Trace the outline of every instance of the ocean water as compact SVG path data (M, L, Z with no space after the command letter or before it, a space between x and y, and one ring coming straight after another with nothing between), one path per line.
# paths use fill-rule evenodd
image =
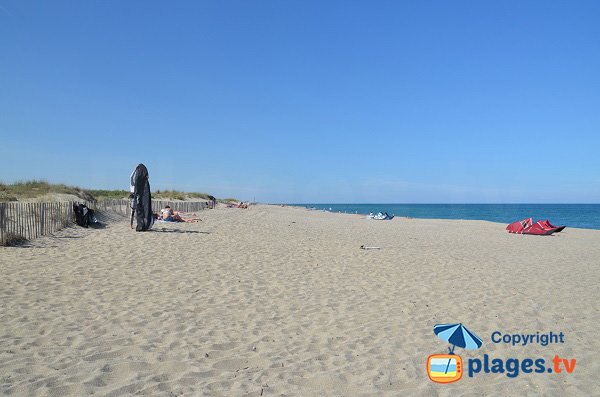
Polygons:
M569 227L596 229L600 229L600 204L293 204L297 206L335 212L365 214L381 212L385 212L401 217L436 219L451 219L484 220L509 224L515 221L530 217L534 218L534 221L548 219L554 225L565 225Z

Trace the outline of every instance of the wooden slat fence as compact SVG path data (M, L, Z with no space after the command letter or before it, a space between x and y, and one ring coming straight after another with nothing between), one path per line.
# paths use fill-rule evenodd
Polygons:
M174 211L193 212L201 211L208 208L207 202L183 201L171 201L153 200L153 207L154 211L158 212L168 204Z
M74 223L73 202L30 202L0 202L0 245L7 245L24 240L32 240L41 236L53 233ZM106 212L113 212L127 217L131 215L130 200L102 200L90 202L81 201L99 213ZM156 213L167 204L176 211L191 212L201 211L208 207L205 202L169 201L153 201L153 209Z
M6 203L0 203L0 245L5 245L22 240L31 240L41 236L46 235L61 229L72 223L74 218L72 202L34 203L8 202Z
M187 201L176 201L154 200L152 202L153 211L158 212L163 208L168 205L175 211L190 212L194 212L201 211L208 208L207 202ZM122 200L111 199L113 200L103 200L94 202L86 203L89 207L97 211L111 211L126 216L131 216L131 210L130 201L121 199Z

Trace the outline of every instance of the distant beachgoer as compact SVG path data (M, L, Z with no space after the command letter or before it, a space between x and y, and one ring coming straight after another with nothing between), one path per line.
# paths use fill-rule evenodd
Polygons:
M210 205L209 203L209 207L212 209L214 209L216 206L216 198L214 196L210 195L208 197Z

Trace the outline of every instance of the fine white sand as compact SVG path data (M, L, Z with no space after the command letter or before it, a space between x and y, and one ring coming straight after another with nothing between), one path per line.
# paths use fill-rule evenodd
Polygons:
M569 228L554 237L507 235L502 224L478 221L422 220L397 218L392 221L370 221L357 216L257 205L248 209L219 209L198 213L204 221L196 224L159 224L153 232L135 233L122 218L99 230L72 228L36 241L26 248L0 248L0 394L24 396L107 396L130 395L282 396L519 395L600 395L600 308L600 232ZM545 358L548 362L556 355L578 359L573 374L522 374L512 379L503 374L481 374L444 386L429 381L424 364L431 353L445 353L448 345L433 334L433 324L462 322L485 341L479 351L455 349L465 360L487 354L492 358ZM564 332L565 344L514 347L490 342L490 334L496 330L506 333ZM379 246L380 250L360 250L360 245Z

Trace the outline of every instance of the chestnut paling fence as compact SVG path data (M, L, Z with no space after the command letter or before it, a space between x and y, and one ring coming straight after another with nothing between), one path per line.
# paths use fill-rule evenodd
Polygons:
M66 202L0 202L0 245L8 245L14 242L33 239L50 234L73 224L75 220L73 208L74 201ZM80 201L99 213L112 212L128 217L131 215L130 201L122 199L113 199L111 200L89 201ZM206 202L153 200L153 209L156 211L168 205L176 211L191 212L201 211L207 208Z

